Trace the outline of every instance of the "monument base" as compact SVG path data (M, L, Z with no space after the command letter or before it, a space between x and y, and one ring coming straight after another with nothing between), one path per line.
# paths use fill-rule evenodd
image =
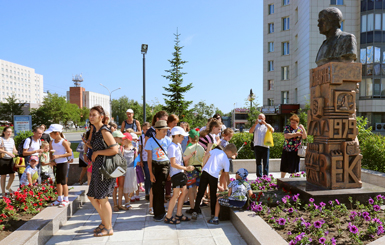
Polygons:
M352 197L354 203L359 200L362 203L366 203L370 197L375 198L378 194L385 195L385 188L363 182L361 188L347 189L329 190L313 184L306 181L306 178L281 178L277 180L278 186L294 193L298 193L300 194L299 198L305 203L308 203L310 198L314 199L316 203L323 202L327 204L328 201L338 199L339 203L343 203L346 205L350 205L349 197ZM349 208L351 206L346 206Z

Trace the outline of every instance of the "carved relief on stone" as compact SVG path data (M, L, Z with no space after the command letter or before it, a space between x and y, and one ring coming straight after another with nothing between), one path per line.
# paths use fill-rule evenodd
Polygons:
M312 112L315 117L321 118L323 116L324 100L323 98L315 98L313 101L311 108L312 108Z
M355 111L355 91L334 91L334 101L335 111L338 112L348 112L352 115Z

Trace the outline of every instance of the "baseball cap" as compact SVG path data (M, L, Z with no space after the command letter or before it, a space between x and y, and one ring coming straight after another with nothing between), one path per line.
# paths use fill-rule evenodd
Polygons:
M121 138L124 136L122 132L119 130L115 130L112 134L113 137L116 138L114 137Z
M195 129L191 129L189 132L189 134L190 138L195 139L193 138L199 137L199 129L197 128Z
M130 133L132 137L133 140L138 140L138 136L134 133Z
M63 130L63 126L59 124L51 124L50 127L43 133L50 134L52 132L62 132Z
M185 130L183 128L179 126L176 126L172 128L171 133L172 136L176 135L189 136L189 134L185 132Z
M244 168L240 168L236 173L237 174L244 180L246 179L248 175L248 171Z
M135 112L131 109L127 109L126 113L133 113Z
M39 156L33 155L30 157L30 161L38 161L39 160L38 157Z
M127 139L131 141L132 141L132 137L131 134L126 132L125 134L124 132L122 139Z

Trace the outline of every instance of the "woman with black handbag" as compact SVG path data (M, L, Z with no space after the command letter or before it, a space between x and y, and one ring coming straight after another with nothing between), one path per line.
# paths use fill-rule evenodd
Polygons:
M113 235L112 224L112 209L108 199L112 195L116 180L115 178L103 178L98 169L103 165L104 156L112 156L118 153L118 147L111 133L109 128L105 124L105 115L104 109L100 106L96 106L90 109L89 121L94 125L95 131L91 140L91 145L93 150L92 159L93 164L91 181L87 195L92 204L99 214L102 222L98 227L94 229L94 236L100 237L101 236L109 236ZM112 147L107 148L106 145Z

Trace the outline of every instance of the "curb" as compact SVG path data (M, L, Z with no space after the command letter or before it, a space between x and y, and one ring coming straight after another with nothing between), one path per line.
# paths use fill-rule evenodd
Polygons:
M49 207L46 208L41 212L35 216L30 220L8 236L2 240L0 242L1 245L17 244L40 245L44 244L67 222L68 218L72 216L84 203L86 199L86 190L89 186L85 187L77 186L69 192L69 197L70 203L67 208Z
M230 220L247 244L259 245L272 244L272 240L275 245L287 245L288 243L273 229L260 217L251 211L241 211L230 209Z

